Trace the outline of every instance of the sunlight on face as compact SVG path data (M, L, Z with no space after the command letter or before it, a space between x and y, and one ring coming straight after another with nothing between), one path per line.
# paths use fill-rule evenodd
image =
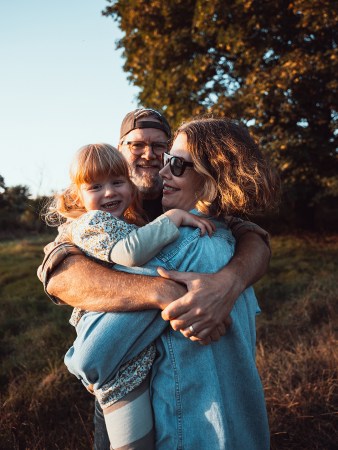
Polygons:
M188 211L194 208L198 200L198 193L203 183L201 175L196 172L193 167L187 167L182 175L178 177L173 175L170 170L169 163L159 172L163 179L163 195L162 204L165 209L180 208ZM185 133L180 133L174 140L170 153L171 156L176 156L181 158L187 162L193 162L187 146L187 138Z

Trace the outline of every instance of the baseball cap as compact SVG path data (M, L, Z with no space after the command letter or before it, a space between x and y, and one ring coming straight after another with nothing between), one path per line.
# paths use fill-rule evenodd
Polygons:
M121 139L132 130L140 128L152 128L159 129L165 132L168 138L172 137L171 136L171 130L169 124L164 116L159 112L153 109L149 108L140 108L135 110L128 113L124 118L121 125L120 132L120 139ZM150 119L155 119L158 121L154 121ZM143 120L149 118L150 120Z

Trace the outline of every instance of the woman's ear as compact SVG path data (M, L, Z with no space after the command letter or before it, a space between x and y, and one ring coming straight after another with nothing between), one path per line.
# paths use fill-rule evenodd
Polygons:
M198 203L197 201L196 207L200 212L207 215L211 214L214 215L213 211L215 208L215 202L217 198L218 192L217 185L214 179L208 178L203 180L203 184L197 194L198 198Z
M209 204L213 203L217 196L218 191L216 181L210 178L206 178L208 179L205 179L202 187L201 196L201 200L206 202Z

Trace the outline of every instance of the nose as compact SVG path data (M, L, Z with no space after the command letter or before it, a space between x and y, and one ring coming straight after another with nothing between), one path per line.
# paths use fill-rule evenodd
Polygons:
M171 173L170 171L169 164L165 164L167 165L164 165L162 169L159 171L159 175L164 179L166 179L170 178Z
M114 185L110 184L107 184L107 185L105 189L105 197L111 197L115 195L116 193Z
M153 152L153 149L151 144L147 144L145 147L145 149L141 156L143 158L147 160L152 160L157 159L157 155Z

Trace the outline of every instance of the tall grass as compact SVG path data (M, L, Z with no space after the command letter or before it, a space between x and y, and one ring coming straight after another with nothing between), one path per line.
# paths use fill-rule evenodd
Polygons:
M273 257L268 275L255 287L264 312L258 321L258 341L257 362L264 385L271 431L271 448L275 450L288 449L329 450L337 448L337 370L338 364L337 341L334 334L337 328L337 310L338 288L337 278L338 268L338 237L322 238L306 236L302 238L290 237L280 237L273 240Z
M255 287L263 312L258 320L258 337L257 360L265 390L271 430L271 449L276 450L283 449L330 450L336 448L335 386L337 375L337 351L334 333L336 324L334 312L337 302L338 237L323 238L307 237L280 237L272 239L273 257L268 274ZM54 306L45 295L35 273L42 256L42 248L45 241L44 237L0 243L0 294L1 298L0 321L0 398L1 404L0 449L66 449L76 450L92 448L92 423L93 399L73 376L68 373L63 364L63 355L74 338L74 331L68 323L71 308Z
M55 307L43 292L41 284L36 277L36 269L43 255L42 251L44 238L4 242L0 244L0 294L1 298L0 321L0 356L1 360L0 377L1 422L0 427L0 448L4 450L17 449L88 449L92 447L92 414L93 404L92 399L76 378L68 373L63 363L63 355L74 338L74 330L68 323L71 309L67 307Z

